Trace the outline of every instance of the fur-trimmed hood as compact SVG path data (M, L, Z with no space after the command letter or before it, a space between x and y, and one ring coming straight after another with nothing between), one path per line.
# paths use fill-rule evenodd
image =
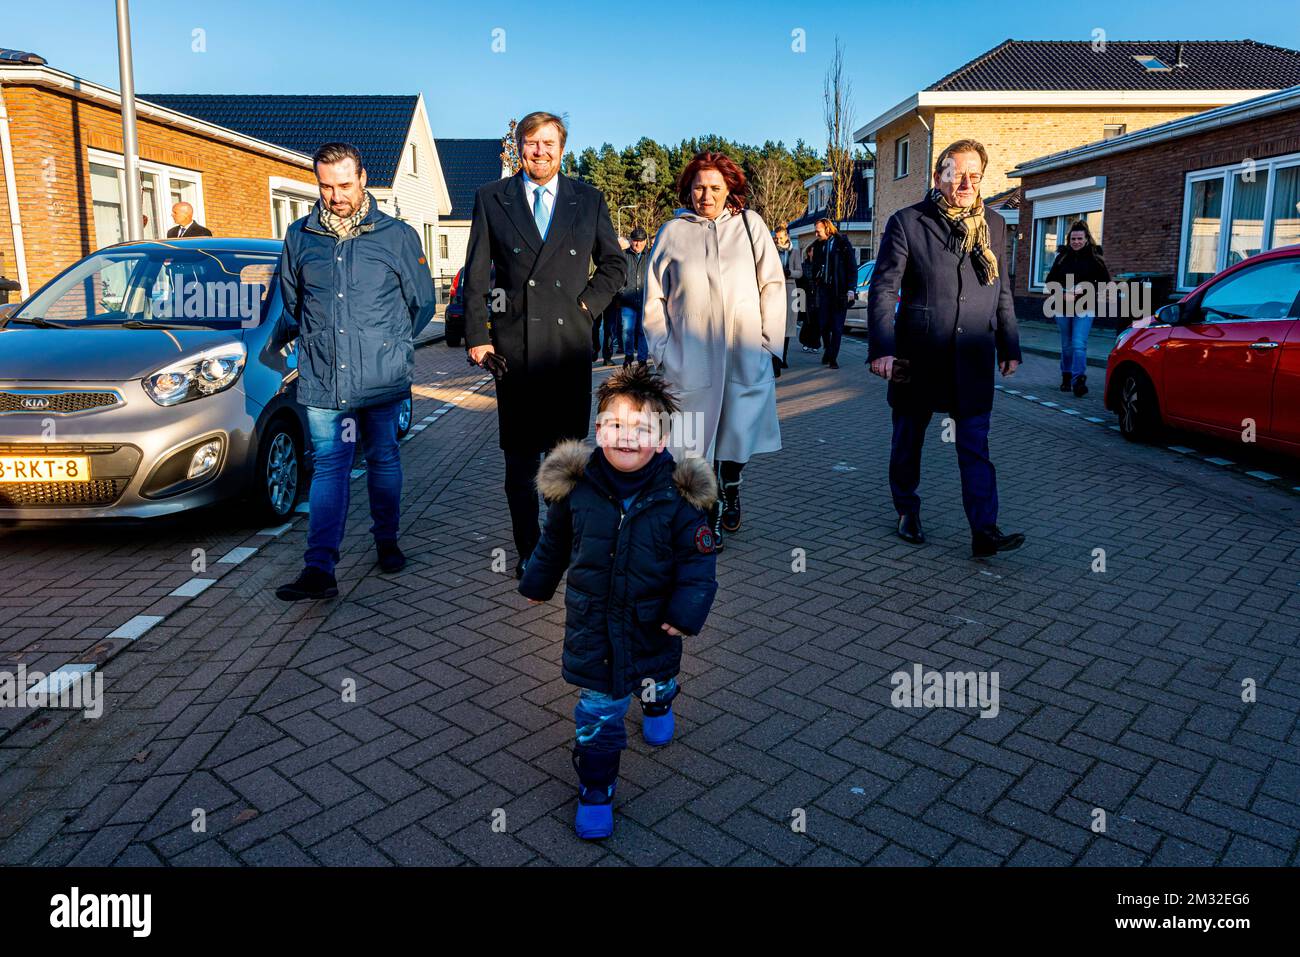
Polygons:
M567 440L557 445L543 460L536 477L537 488L549 503L569 496L585 473L587 464L595 450L590 444L576 440ZM689 457L680 462L675 462L672 476L673 482L684 500L694 507L707 511L717 499L717 485L715 476L704 460L697 457Z

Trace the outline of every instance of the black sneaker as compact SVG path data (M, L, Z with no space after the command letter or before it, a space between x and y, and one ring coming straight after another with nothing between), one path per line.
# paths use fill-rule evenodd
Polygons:
M719 526L720 530L730 534L738 532L741 526L741 511L739 495L740 481L732 483L723 483L720 489L721 510L719 516Z
M381 572L388 573L395 573L400 571L405 567L406 557L395 541L389 542L375 542L378 554L378 562Z
M1060 387L1060 391L1065 392L1071 392L1073 376L1069 373L1062 373L1062 381Z
M1020 533L1003 534L996 526L987 532L972 534L972 557L990 557L1000 552L1013 550L1018 548L1025 542L1025 535Z
M1080 375L1073 380L1073 393L1075 397L1080 398L1085 397L1089 390L1086 384L1086 375Z
M334 575L321 569L306 565L296 580L276 589L276 596L285 601L312 600L330 599L338 596L337 582Z

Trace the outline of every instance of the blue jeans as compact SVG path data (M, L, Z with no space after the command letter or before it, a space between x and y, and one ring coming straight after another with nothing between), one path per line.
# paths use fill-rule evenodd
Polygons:
M397 435L397 418L402 399L390 403L348 411L308 407L307 416L314 452L314 470L309 493L310 513L305 564L332 573L339 558L338 548L343 538L349 504L350 478L357 438L363 442L367 471L367 483L372 522L371 531L377 541L397 541L402 475Z
M997 524L998 504L995 470L989 458L988 441L990 413L954 419L957 456L961 480L963 504L972 532L988 532ZM898 514L919 514L920 500L916 492L920 479L921 453L926 431L932 416L931 412L912 413L893 410L893 432L889 470L891 493Z
M626 731L623 720L632 700L632 694L616 699L606 694L589 689L583 689L574 710L577 748L592 753L617 753L627 746ZM638 693L643 709L665 710L679 692L679 685L674 677L656 684L653 703L646 700Z
M635 359L641 362L645 362L648 356L647 341L643 330L641 309L622 305L621 310L622 342L626 359L630 361L636 352Z
M1060 369L1063 374L1070 373L1074 379L1087 373L1087 345L1090 330L1094 317L1090 315L1076 315L1072 317L1063 315L1056 317L1061 339L1061 356Z

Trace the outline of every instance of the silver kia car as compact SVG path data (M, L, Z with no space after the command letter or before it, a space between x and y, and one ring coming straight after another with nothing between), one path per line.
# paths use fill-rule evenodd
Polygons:
M151 518L238 497L248 500L258 521L275 521L291 513L305 488L310 452L304 409L296 401L297 343L286 340L276 273L282 244L276 240L203 238L118 244L95 252L68 268L20 305L0 308L0 521ZM409 429L409 402L401 425Z

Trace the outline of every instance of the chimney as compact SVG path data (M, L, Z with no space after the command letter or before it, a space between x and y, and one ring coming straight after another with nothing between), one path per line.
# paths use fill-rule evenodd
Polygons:
M1184 43L1178 42L1176 50L1176 68L1185 68L1186 65L1183 61L1183 55Z

